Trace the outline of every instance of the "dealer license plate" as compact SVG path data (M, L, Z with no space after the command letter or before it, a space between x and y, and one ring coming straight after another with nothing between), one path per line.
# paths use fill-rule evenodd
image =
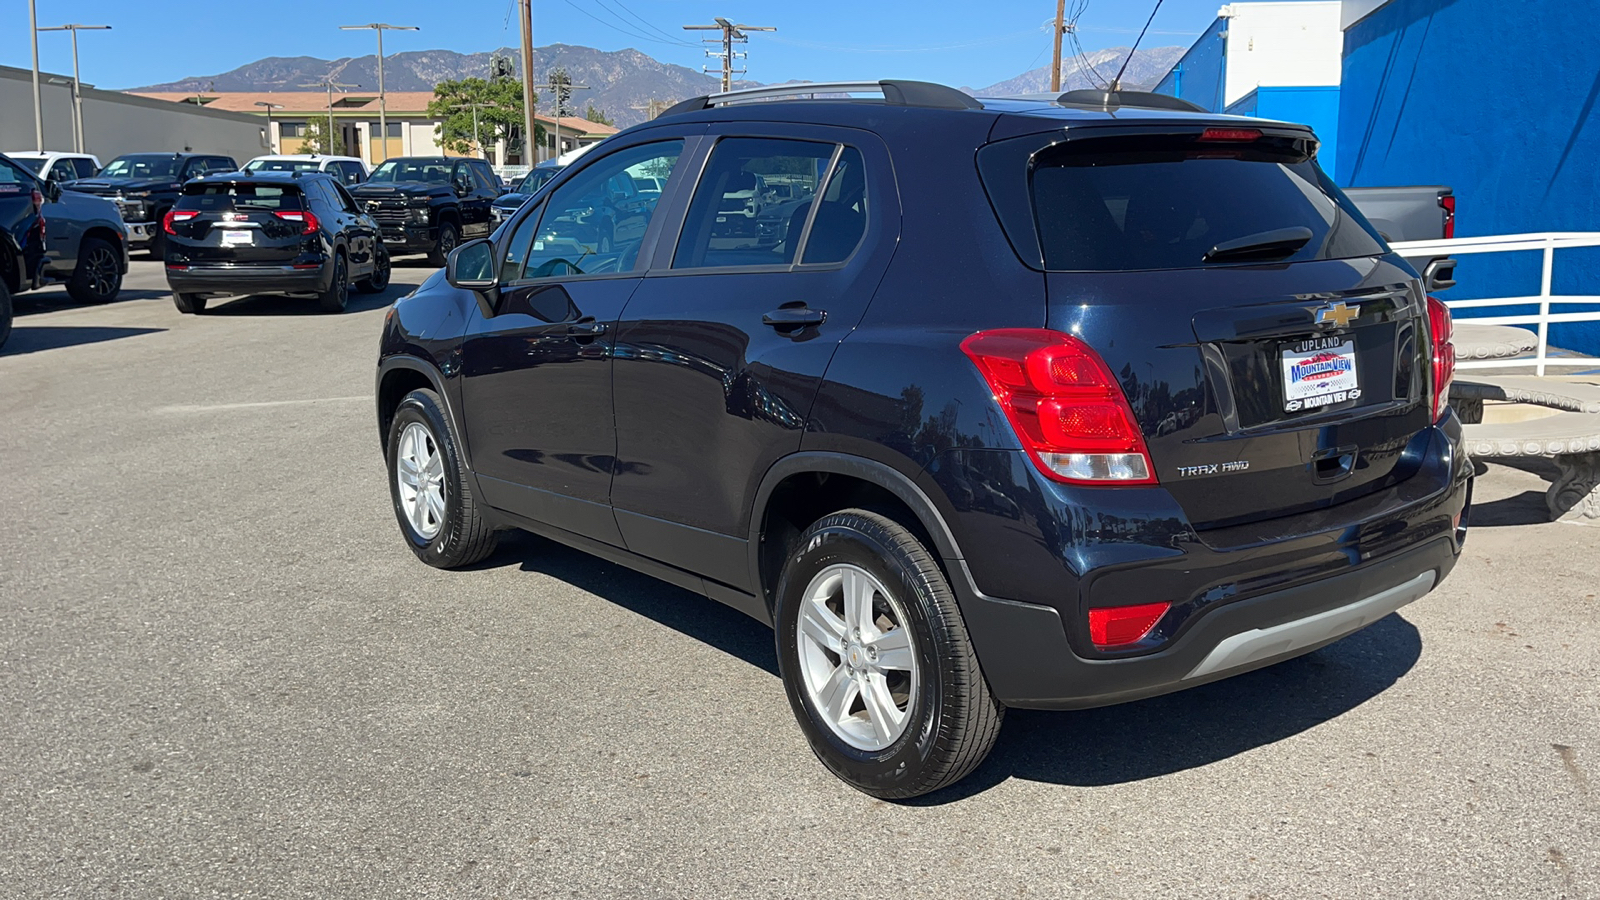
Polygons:
M224 230L222 233L222 245L227 246L253 245L253 233L248 230Z
M1317 338L1284 347L1282 354L1285 410L1291 412L1318 408L1360 398L1360 393L1354 340L1347 338Z

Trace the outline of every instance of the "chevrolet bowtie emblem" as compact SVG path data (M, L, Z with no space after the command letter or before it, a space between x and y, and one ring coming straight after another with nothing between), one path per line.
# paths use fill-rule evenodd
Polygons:
M1319 325L1332 325L1338 327L1344 327L1360 314L1360 304L1348 305L1341 300L1323 305L1315 310L1315 322Z

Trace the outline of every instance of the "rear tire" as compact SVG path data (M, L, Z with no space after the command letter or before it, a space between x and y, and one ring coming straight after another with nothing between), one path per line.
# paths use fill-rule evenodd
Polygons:
M367 278L357 282L356 288L360 293L371 294L380 293L387 289L391 275L391 261L388 251L380 246L375 253L375 262L373 271Z
M0 268L0 349L4 346L12 330L14 313L11 294L5 282L4 271Z
M467 485L466 473L458 442L448 422L439 396L433 390L419 389L408 393L398 406L387 435L386 454L393 507L407 545L420 560L433 567L447 569L470 565L488 557L497 547L498 536L483 515L482 508Z
M348 305L349 291L348 269L345 254L341 251L335 254L331 279L329 288L318 296L319 308L326 313L342 313Z
M439 226L439 231L435 246L428 256L428 260L432 265L439 266L445 265L448 255L460 244L459 229L453 221L445 220Z
M101 304L113 300L120 291L123 277L121 261L117 247L102 238L90 237L83 240L80 245L78 261L67 287L69 295L77 302L87 304Z
M986 758L997 738L1004 713L983 676L953 593L930 552L904 526L880 514L855 508L828 515L804 530L784 568L777 591L776 634L779 668L795 716L819 760L839 778L864 793L886 799L908 799L949 786L967 775Z
M206 311L207 298L200 294L173 292L174 304L178 311L185 314L202 314Z
M147 251L151 259L160 262L164 262L166 243L164 232L160 224L161 220L158 216Z

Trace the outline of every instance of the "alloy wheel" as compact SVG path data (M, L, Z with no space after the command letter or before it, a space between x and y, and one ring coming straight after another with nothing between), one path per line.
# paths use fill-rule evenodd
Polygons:
M91 252L86 261L89 287L96 296L108 296L116 290L118 281L118 261L111 250L103 246L97 246Z
M395 474L402 511L417 535L425 541L431 541L441 530L445 517L445 490L443 457L431 431L419 422L411 422L402 432L396 457Z
M904 733L917 697L918 665L904 607L876 576L855 565L837 564L820 571L807 586L798 613L798 656L803 689L818 716L837 737L860 751L877 751L892 745Z

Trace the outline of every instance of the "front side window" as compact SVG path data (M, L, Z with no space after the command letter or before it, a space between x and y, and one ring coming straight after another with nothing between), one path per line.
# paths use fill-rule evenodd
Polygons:
M636 177L653 177L669 181L682 151L683 141L672 140L638 146L617 152L595 162L554 191L540 207L522 219L510 239L501 269L502 281L632 271L659 196L630 189Z
M687 218L674 255L673 268L784 266L793 263L813 202L841 147L832 143L766 138L729 138L717 143L691 201ZM653 190L645 196L660 196Z

